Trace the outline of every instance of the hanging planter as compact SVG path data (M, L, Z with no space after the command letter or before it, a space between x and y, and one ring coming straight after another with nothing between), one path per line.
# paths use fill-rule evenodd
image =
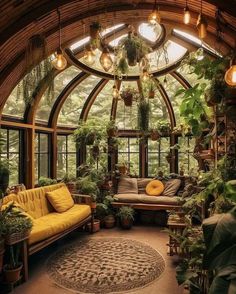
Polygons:
M99 157L100 151L100 150L98 145L95 145L91 148L90 152L91 150L91 155L95 160Z
M143 99L143 100L140 101L138 105L138 129L142 131L148 131L149 127L149 123L150 107L149 102Z
M150 137L152 141L156 141L160 138L160 134L159 134L158 130L152 129L150 132Z
M94 49L98 48L100 45L100 36L101 26L99 22L94 22L90 25L89 30L89 34L91 38L91 42L90 40L91 45L93 48Z
M135 89L128 87L124 89L123 89L120 95L124 102L125 106L131 107L134 99L135 100L137 101L139 93L138 95L138 93Z

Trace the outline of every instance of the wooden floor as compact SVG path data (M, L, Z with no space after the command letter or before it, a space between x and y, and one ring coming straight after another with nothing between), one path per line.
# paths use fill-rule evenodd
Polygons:
M165 270L160 279L143 288L129 293L130 294L134 293L141 294L183 294L183 289L177 285L175 277L175 268L177 260L176 256L171 257L167 255L167 249L168 237L167 233L163 232L163 228L144 226L135 226L130 230L122 230L118 228L110 229L102 229L92 237L122 237L137 240L148 244L160 252L165 260L166 266ZM79 232L75 232L62 241L60 241L34 255L30 258L29 271L29 281L26 283L18 287L14 291L15 294L70 294L70 291L60 288L49 279L45 271L45 262L50 255L61 246L69 243L78 238L83 240L85 233Z

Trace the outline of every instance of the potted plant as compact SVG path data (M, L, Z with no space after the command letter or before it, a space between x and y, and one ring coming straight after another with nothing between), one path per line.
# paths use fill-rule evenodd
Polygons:
M5 194L9 184L9 177L10 173L9 168L9 164L7 160L1 160L0 163L0 190L3 194L4 196Z
M68 173L66 173L62 179L62 183L63 181L66 185L68 189L71 193L75 190L75 187L76 177Z
M119 60L117 66L117 74L120 75L127 75L129 71L129 67L126 59L123 55Z
M91 208L95 209L96 207L96 199L98 195L99 191L96 181L94 181L91 177L91 175L86 175L88 176L81 177L77 179L76 183L76 187L79 192L79 193L91 196L92 200Z
M157 141L160 137L160 133L159 135L158 129L152 128L150 131L150 137L152 141Z
M100 38L101 24L98 22L93 22L90 26L90 34L91 40L90 42L93 49L95 49L99 47L100 45Z
M163 136L169 136L170 134L171 129L170 128L170 124L167 122L163 121L159 121L158 124L158 130L160 135Z
M152 81L149 86L149 90L148 95L149 99L154 99L155 95L155 89L154 84Z
M120 95L124 102L125 106L131 107L132 105L133 100L136 100L137 101L139 97L139 95L138 91L133 88L129 87L127 87L122 90Z
M5 215L3 222L3 233L6 245L10 245L9 250L10 254L9 259L9 263L5 264L3 268L4 276L6 282L11 283L16 282L20 277L20 272L22 268L22 264L19 260L19 253L20 249L19 246L19 242L27 238L33 225L31 219L22 214L22 213L18 208L14 209L15 207L14 202L3 211Z
M40 177L38 181L38 182L37 186L39 187L52 185L57 183L57 180L55 179L48 178L44 177Z
M121 227L124 229L130 229L132 227L134 219L134 209L132 207L126 206L122 206L119 210L117 214L117 215L119 218Z
M106 126L106 130L108 138L109 137L115 137L117 136L118 128L115 123L115 120L110 120Z
M115 225L116 220L115 219L115 212L111 204L114 200L112 196L108 195L107 195L103 201L103 206L105 214L103 221L104 223L104 227L107 228L113 228Z
M138 129L142 131L148 131L149 127L149 120L150 110L150 106L149 102L144 99L143 99L139 102L138 107Z
M125 37L121 39L118 46L124 51L124 54L127 58L129 66L134 66L139 62L140 62L143 57L147 54L153 50L148 46L146 42L139 37L133 32L129 32L127 37Z

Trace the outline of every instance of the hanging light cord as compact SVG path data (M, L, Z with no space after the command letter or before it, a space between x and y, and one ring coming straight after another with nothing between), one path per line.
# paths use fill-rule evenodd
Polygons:
M202 0L201 1L201 5L200 12L202 15Z
M59 9L57 9L58 19L59 34L59 48L61 51L61 17Z
M185 7L189 6L188 5L187 6L188 2L187 0L186 1Z

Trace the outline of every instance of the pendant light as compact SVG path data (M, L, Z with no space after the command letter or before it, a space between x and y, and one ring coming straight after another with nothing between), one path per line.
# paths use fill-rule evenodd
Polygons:
M116 85L114 85L113 88L112 95L114 99L118 99L119 97L119 91Z
M153 10L148 17L148 22L152 25L160 24L161 20L161 17L159 11L159 7L157 7L157 1L155 0L155 2Z
M197 26L199 38L204 39L207 35L207 28L208 24L206 19L202 14L202 0L201 1L201 8L199 16L198 15Z
M232 87L236 87L236 59L235 57L231 60L230 64L230 68L226 71L225 76L225 81L228 85Z
M150 76L150 74L149 74L147 69L143 69L143 70L140 77L143 82L147 82L149 80Z
M191 19L190 11L187 4L188 1L186 0L185 8L184 9L184 13L183 20L184 24L189 24Z
M111 58L109 50L107 46L104 46L102 53L99 60L101 65L102 65L103 68L106 72L110 70L113 64L112 58Z
M52 64L57 70L61 70L65 69L67 65L67 61L65 57L63 55L61 47L61 24L60 13L58 9L57 10L59 26L59 47L56 53L55 54L55 59L52 60Z
M91 44L90 44L86 46L83 59L85 63L89 65L93 65L95 61L96 55L94 52L94 50L92 48Z

